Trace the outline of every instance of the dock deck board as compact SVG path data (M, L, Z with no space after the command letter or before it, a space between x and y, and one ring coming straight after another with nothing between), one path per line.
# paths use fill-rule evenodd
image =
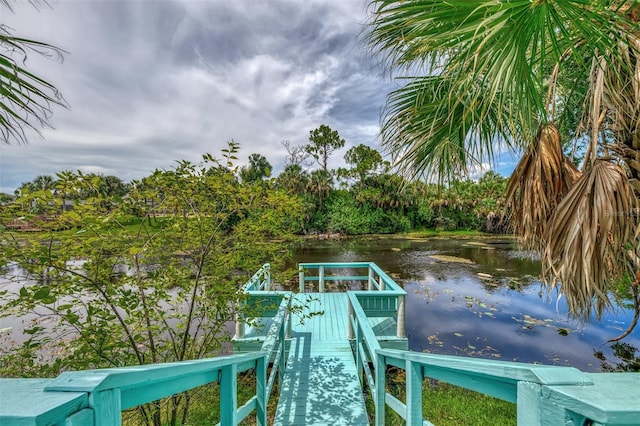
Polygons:
M294 316L291 343L274 423L276 425L369 425L363 394L358 378L356 367L347 333L347 297L345 293L306 293L295 296L294 303L305 304L309 297L313 299L302 318ZM324 314L305 317L307 313L322 312Z

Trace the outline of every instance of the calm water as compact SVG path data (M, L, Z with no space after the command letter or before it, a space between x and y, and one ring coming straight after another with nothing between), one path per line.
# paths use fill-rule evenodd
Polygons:
M564 299L557 300L556 295L545 295L537 278L541 264L529 254L517 251L512 240L405 239L390 237L335 240L309 240L301 244L290 266L294 267L299 262L341 262L374 261L407 290L407 333L411 350L443 354L463 355L493 359L573 366L585 371L601 371L601 363L594 355L594 351L602 351L612 365L620 362L613 355L607 340L620 334L632 320L632 311L620 309L607 315L599 322L581 323L568 318ZM0 342L4 347L10 341L22 341L21 331L33 318L0 317ZM25 282L18 267L5 266L0 275L0 290L17 291ZM622 341L640 349L640 327ZM11 332L1 332L2 328L9 328ZM478 274L486 274L485 280Z
M411 350L443 354L461 355L504 360L573 366L585 371L600 371L601 363L594 355L594 351L602 351L612 363L620 362L612 354L607 339L618 336L631 321L633 312L621 309L606 315L602 320L583 323L568 318L566 304L554 294L546 295L536 277L541 265L531 254L517 251L512 240L403 239L391 238L307 241L299 247L293 262L337 262L374 261L407 290L407 332ZM624 342L640 348L640 329L636 329ZM483 279L479 274L488 274Z

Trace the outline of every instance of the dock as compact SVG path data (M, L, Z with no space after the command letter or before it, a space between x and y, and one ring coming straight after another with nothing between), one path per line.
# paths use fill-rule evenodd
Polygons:
M276 425L370 425L353 355L350 342L347 338L347 294L316 294L311 295L314 301L309 308L312 311L324 310L324 313L294 325L274 423Z
M551 426L560 424L640 425L640 373L586 373L571 367L532 364L410 352L405 331L405 291L375 264L369 262L300 264L298 292L276 289L271 280L269 264L265 264L241 289L245 295L237 315L232 355L196 360L107 369L66 372L54 379L0 379L0 425L71 425L117 426L122 424L121 411L187 391L209 383L220 383L220 424L236 426L252 415L257 425L385 425L385 410L392 410L411 426L431 425L438 419L424 419L422 391L425 379L438 380L517 404L517 424L523 426ZM388 367L404 370L405 379L404 401L386 391ZM238 407L238 377L240 373L254 375L256 384L254 395ZM268 415L267 404L277 399L275 414Z

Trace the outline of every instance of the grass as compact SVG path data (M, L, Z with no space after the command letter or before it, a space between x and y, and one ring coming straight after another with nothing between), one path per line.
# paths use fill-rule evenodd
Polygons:
M189 391L190 397L188 415L184 424L178 418L178 424L186 426L196 426L217 424L220 420L220 389L219 384L214 382ZM238 408L244 404L256 394L256 382L254 369L238 375L237 384L238 394L237 392ZM135 408L122 413L122 423L126 426L141 426L146 424ZM275 417L278 395L278 385L275 383L270 400L267 406L267 414L268 424L272 424ZM161 413L162 425L169 425L169 412L171 404L171 399L165 399L159 404ZM252 426L257 425L255 411L240 423L241 426Z
M493 234L482 232L475 230L469 230L463 229L455 230L426 229L422 230L418 230L405 233L400 233L396 235L419 239L426 238L491 238L495 239L496 237L503 238L508 238L513 237L509 234Z
M423 385L422 411L423 418L439 426L450 426L484 424L488 424L496 426L509 426L517 424L517 410L516 405L484 394L425 378ZM391 369L388 374L387 391L402 401L405 401L405 379L404 370ZM404 425L405 421L387 405L385 412L385 425L394 426ZM373 424L375 416L375 407L368 391L366 403L370 419Z

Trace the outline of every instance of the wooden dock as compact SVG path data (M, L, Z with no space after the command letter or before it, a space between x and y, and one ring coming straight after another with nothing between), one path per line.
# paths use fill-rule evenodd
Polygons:
M370 425L350 343L347 337L348 302L346 293L309 293L295 295L293 303L304 304L307 299L312 299L299 318L293 317L292 336L274 424L277 425ZM314 312L323 314L306 317Z
M68 425L121 426L121 411L187 391L212 382L220 384L220 425L239 425L251 414L259 426L271 424L267 411L268 400L277 395L278 402L273 425L368 425L370 418L376 426L385 426L385 410L392 410L412 426L431 424L423 418L423 382L428 378L452 384L517 404L517 424L524 426L554 426L560 424L593 424L613 426L640 425L640 376L636 373L585 373L571 367L541 365L409 352L405 332L405 291L375 264L369 262L300 264L300 292L271 290L270 268L267 263L242 287L248 296L236 319L235 351L247 353L197 360L106 369L66 372L54 379L0 379L0 425ZM402 402L387 391L386 372L389 366L404 370L406 379L405 398ZM237 376L245 371L256 378L255 394L239 407ZM325 293L326 281L341 281L347 284L347 293ZM365 383L371 398L371 409L367 415L362 387ZM365 283L359 290L348 290L353 281ZM345 275L347 268L355 269L357 274Z

